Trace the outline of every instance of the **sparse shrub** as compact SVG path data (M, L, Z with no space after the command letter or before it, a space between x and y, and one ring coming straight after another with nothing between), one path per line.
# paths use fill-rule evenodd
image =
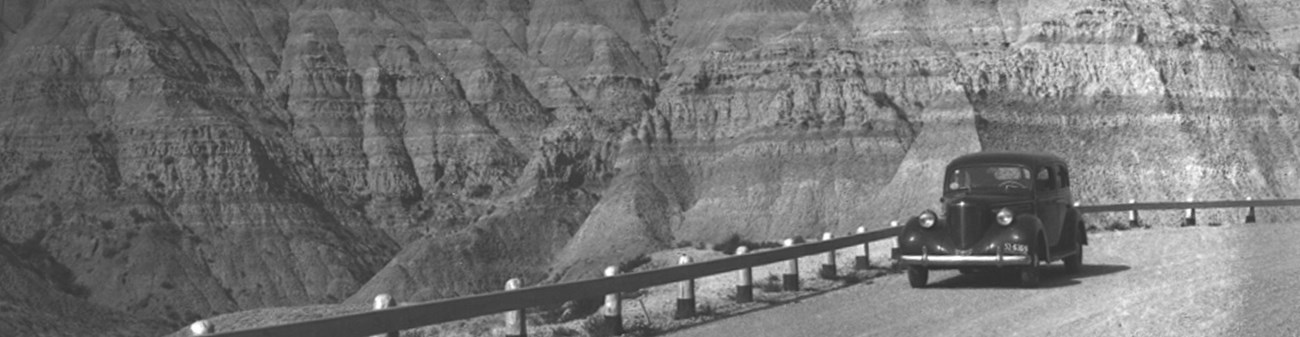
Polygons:
M641 254L634 258L626 261L620 262L618 268L620 273L626 273L634 271L637 268L648 263L652 260L649 256L645 254Z
M596 312L603 304L603 298L586 298L567 301L559 306L553 306L541 307L531 310L539 313L538 318L545 323L552 323L565 322L581 318Z
M685 240L680 240L682 241L677 241L674 245L675 248L685 248L692 247L693 243L689 241Z
M884 271L877 269L871 269L869 270L856 270L841 276L840 280L844 282L844 284L849 285L857 284L885 274Z
M782 281L780 277L774 274L769 274L766 278L758 282L755 286L761 290L765 292L778 292L782 291Z
M575 329L564 326L560 326L555 328L551 331L551 335L555 337L576 337L583 336L581 332Z
M864 279L863 275L858 271L854 271L840 276L840 280L847 285L851 285L859 283L863 281Z
M586 333L586 336L595 337L604 337L615 336L614 332L610 330L604 315L597 314L588 316L581 324L582 331Z
M753 251L758 249L773 248L782 246L779 242L765 241L751 241L742 239L738 234L733 233L725 239L718 243L714 244L713 250L721 252L730 255L734 255L738 247L743 246L747 247L748 250Z
M719 312L712 303L703 302L697 304L696 313L697 317L703 317L716 316Z

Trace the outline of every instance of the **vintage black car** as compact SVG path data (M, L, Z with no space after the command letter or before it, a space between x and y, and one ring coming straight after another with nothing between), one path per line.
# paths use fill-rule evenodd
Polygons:
M942 198L942 216L929 209L908 220L892 253L899 264L906 267L910 285L915 288L925 287L930 269L959 269L964 273L992 269L1010 269L1018 272L1021 285L1034 288L1039 282L1041 265L1062 259L1068 273L1077 272L1082 262L1083 246L1087 244L1087 238L1080 214L1075 208L1071 192L1069 165L1059 157L1048 154L1009 152L985 152L965 155L953 160L946 166Z

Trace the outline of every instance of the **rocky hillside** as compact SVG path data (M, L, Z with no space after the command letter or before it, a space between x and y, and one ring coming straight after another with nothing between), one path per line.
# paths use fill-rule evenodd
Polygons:
M181 324L213 314L273 306L362 301L382 291L412 301L494 290L511 276L529 283L591 277L603 267L684 242L717 242L732 236L757 241L883 224L937 203L938 170L950 157L983 149L1057 152L1075 162L1079 196L1086 203L1195 198L1298 197L1299 181L1300 5L1283 0L1009 0L1005 1L849 0L488 0L374 1L29 0L0 2L0 235L57 272L23 274L43 290L1 290L113 308L118 321ZM33 307L48 321L73 314L54 307Z

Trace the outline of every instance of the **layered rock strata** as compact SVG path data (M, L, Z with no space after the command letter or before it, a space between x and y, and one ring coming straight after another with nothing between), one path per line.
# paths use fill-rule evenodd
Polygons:
M1070 158L1081 202L1294 197L1297 170L1296 97L1300 83L1300 6L1284 1L1061 1L642 0L259 1L51 0L0 2L0 237L47 253L50 267L67 271L66 288L40 289L141 317L179 324L212 314L255 308L366 300L379 292L414 301L495 290L509 277L524 277L529 284L594 276L603 268L676 244L717 242L735 237L758 241L879 227L937 204L940 167L956 155L983 150L1047 151ZM1293 217L1295 212L1278 210L1262 219ZM48 274L32 273L25 279L53 281Z

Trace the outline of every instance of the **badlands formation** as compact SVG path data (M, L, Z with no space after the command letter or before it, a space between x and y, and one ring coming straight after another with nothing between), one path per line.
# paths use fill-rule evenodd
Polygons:
M709 0L361 0L24 0L0 2L0 278L0 328L24 335L159 334L202 317L254 308L365 301L380 292L413 302L494 290L511 276L532 284L592 277L603 267L681 243L719 242L733 236L756 241L878 226L937 204L939 168L954 156L985 149L1057 152L1074 163L1078 197L1085 203L1160 200L1300 197L1297 101L1300 90L1300 3L1284 0Z

